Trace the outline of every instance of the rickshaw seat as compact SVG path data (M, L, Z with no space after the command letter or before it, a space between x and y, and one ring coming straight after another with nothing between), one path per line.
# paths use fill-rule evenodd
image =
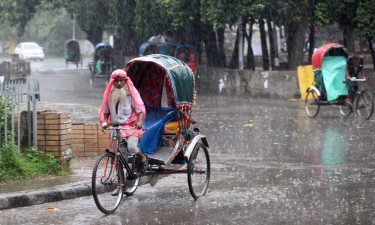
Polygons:
M144 121L144 125L147 130L140 140L140 148L143 153L150 154L154 154L157 147L159 141L162 135L164 127L168 122L177 120L177 113L175 108L171 107L166 107L156 108L146 107L146 117Z

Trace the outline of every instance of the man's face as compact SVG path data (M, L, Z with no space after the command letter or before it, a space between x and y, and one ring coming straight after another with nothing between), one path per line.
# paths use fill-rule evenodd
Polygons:
M125 84L125 79L121 77L117 77L114 81L114 86L118 89L123 88Z

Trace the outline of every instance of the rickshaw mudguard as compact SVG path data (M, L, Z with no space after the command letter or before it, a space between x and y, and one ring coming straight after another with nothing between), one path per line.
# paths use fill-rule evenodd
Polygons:
M189 160L192 153L197 143L198 144L200 142L204 144L208 149L209 146L206 137L207 136L201 135L196 135L188 146L185 151L184 156L187 160Z
M314 86L309 86L306 91L307 92L308 92L312 89L316 92L318 96L321 96L321 94L319 90Z

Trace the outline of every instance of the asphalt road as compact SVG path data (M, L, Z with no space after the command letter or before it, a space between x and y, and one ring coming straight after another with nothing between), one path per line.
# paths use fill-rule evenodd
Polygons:
M174 175L162 179L153 187L141 186L132 197L124 199L119 209L113 215L105 216L96 208L92 197L88 197L2 211L0 215L0 224L375 224L375 186L374 119L363 121L355 115L344 118L340 117L338 109L330 106L322 107L317 119L309 119L304 110L304 102L284 99L265 99L248 96L230 96L202 95L198 93L196 106L193 113L193 117L201 129L201 133L207 135L212 166L212 173L209 189L206 196L195 201L189 194L186 174ZM74 120L88 121L95 119L105 85L105 80L96 79L90 85L90 75L88 70L82 69L77 70L60 68L59 61L35 62L42 67L54 66L43 71L35 69L31 77L39 79L41 90L41 107L55 107L59 110L76 110ZM46 211L46 207L57 207L58 211ZM87 111L83 108L93 109Z

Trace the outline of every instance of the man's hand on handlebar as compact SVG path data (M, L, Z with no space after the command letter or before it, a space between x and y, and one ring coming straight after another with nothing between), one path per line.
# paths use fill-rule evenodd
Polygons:
M137 122L136 126L139 130L140 129L143 127L143 124L140 120L139 122Z
M108 123L104 122L101 124L102 128L106 129L107 127L108 129Z

